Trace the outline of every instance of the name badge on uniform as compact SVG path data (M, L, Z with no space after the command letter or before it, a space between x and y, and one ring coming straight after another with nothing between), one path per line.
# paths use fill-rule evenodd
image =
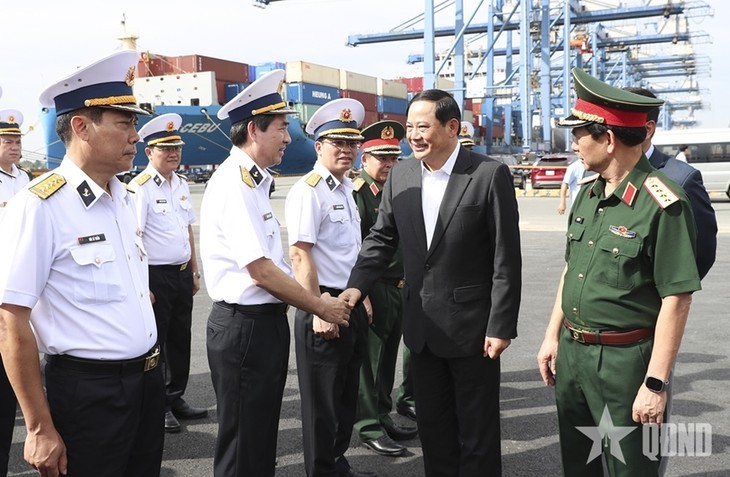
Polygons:
M263 220L266 221L274 217L272 212L269 212L262 215Z
M167 200L165 199L157 199L156 202L158 204L166 204L167 202Z
M335 204L333 207L334 210L344 210L345 208L346 207L342 204Z
M78 243L81 245L85 244L98 242L102 242L106 240L105 236L102 232L102 234L97 234L88 236L80 237L78 239Z

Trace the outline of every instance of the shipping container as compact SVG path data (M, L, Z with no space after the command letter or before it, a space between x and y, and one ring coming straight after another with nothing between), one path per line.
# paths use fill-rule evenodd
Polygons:
M374 110L366 110L365 112L364 119L361 125L360 124L360 129L362 129L378 121L379 121L379 119L378 112Z
M291 106L298 112L300 122L302 125L306 125L312 116L322 105L317 104L295 103Z
M411 78L398 78L394 80L405 84L408 92L419 92L423 91L423 77L415 77Z
M291 103L300 103L321 105L340 97L339 89L332 87L306 83L289 83L286 89L286 100Z
M136 78L133 88L134 94L139 103L147 103L154 105L210 106L218 103L218 98L224 98L225 90L225 83L221 83L220 90L217 86L214 73L210 72L202 72L193 74L141 77Z
M474 123L474 117L473 112L469 110L465 110L462 115L462 120L465 121L472 123Z
M408 100L399 98L395 98L387 96L378 96L378 107L377 109L379 113L384 113L405 114L408 104Z
M199 55L183 55L185 56L172 57L168 58L173 67L173 73L187 73L209 71L214 72L217 80L229 83L234 82L249 82L249 69L248 64Z
M377 89L378 79L375 77L352 72L344 70L340 70L340 82L339 87L343 90L355 91L370 94L377 95Z
M249 65L248 68L248 78L249 82L253 82L257 79L256 72L256 66L254 65Z
M225 84L224 103L227 103L233 99L237 95L244 90L248 83L240 82L233 83L229 83Z
M439 89L453 93L454 86L454 82L448 79L440 77L438 77L436 81L436 88Z
M254 66L255 73L254 71L254 79L250 79L248 80L253 81L259 78L266 73L270 72L277 69L285 70L286 64L282 62L269 62L261 64Z
M399 123L405 127L406 122L407 118L405 115L401 115L389 113L379 113L378 115L378 119L381 120L390 120L399 122Z
M338 69L302 61L290 61L286 63L286 83L307 83L316 84L338 88L340 87L340 73Z
M397 80L392 80L377 78L377 95L382 96L386 96L396 98L407 99L407 95L408 91L407 86L403 83Z
M340 90L340 97L345 98L351 98L360 101L363 105L366 111L377 111L377 97L375 94L371 94L362 92L347 90Z

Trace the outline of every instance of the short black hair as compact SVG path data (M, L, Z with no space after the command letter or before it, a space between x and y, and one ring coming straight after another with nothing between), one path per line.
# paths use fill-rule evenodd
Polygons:
M265 132L278 115L268 115L264 114L262 115L254 116L243 121L235 123L231 126L230 133L231 141L234 146L239 147L245 144L248 139L247 127L249 123L253 122L261 131Z
M409 103L406 112L406 116L412 104L418 101L431 101L436 103L435 117L443 125L454 119L461 122L461 112L458 104L452 95L445 91L437 89L431 89L420 92L413 97Z
M59 115L56 119L56 133L64 145L68 146L72 137L71 132L71 126L70 126L72 117L80 115L88 117L95 124L99 124L102 119L104 109L99 107L89 107L87 108L82 108Z
M635 146L640 144L645 140L647 132L646 127L625 127L611 126L598 123L592 123L584 127L591 134L592 138L597 139L609 130L613 131L618 140L627 146Z

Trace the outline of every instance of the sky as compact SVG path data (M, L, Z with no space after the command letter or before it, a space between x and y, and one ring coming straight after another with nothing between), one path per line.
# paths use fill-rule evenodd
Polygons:
M0 109L11 108L21 110L25 117L22 131L35 128L24 137L24 149L43 152L38 97L43 89L80 66L88 64L118 48L121 18L125 15L129 30L139 36L138 49L167 56L197 54L254 64L275 61L303 60L384 78L422 75L422 65L407 65L408 54L423 52L423 40L416 40L347 47L348 35L385 32L423 12L424 0L286 0L273 2L265 9L255 7L250 0L165 1L153 0L126 0L121 2L90 0L26 0L4 3L0 10L0 30L5 41L0 63L0 84L3 90ZM730 1L707 0L715 18L703 16L689 19L691 31L709 33L696 48L711 59L711 76L698 79L706 109L694 115L702 121L701 127L727 127L730 123L730 96L725 85L730 77L730 63L723 54L730 44L730 31L720 20L730 15ZM436 24L441 27L453 23L453 7L437 15ZM479 0L464 0L465 19L473 12ZM447 40L439 40L437 49L448 48Z

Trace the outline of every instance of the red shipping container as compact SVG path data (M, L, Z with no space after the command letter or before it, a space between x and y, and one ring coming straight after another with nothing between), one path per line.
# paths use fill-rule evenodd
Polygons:
M217 81L223 81L227 83L238 82L248 82L249 71L248 64L235 62L216 58L199 55L186 55L169 58L175 74L190 73L207 71L211 71L215 73Z
M423 77L414 77L412 78L398 78L395 80L400 82L405 83L409 92L419 92L423 91Z
M464 101L464 110L467 111L473 111L473 102L471 98L466 98Z
M377 111L373 110L366 110L363 122L360 126L360 130L378 121L379 120L378 113Z
M380 121L381 120L391 120L399 122L399 123L405 127L406 123L407 117L406 115L401 115L389 113L379 113L378 117Z
M345 98L351 98L359 101L363 104L365 111L377 111L377 95L368 93L359 92L348 90L340 90L340 97Z

